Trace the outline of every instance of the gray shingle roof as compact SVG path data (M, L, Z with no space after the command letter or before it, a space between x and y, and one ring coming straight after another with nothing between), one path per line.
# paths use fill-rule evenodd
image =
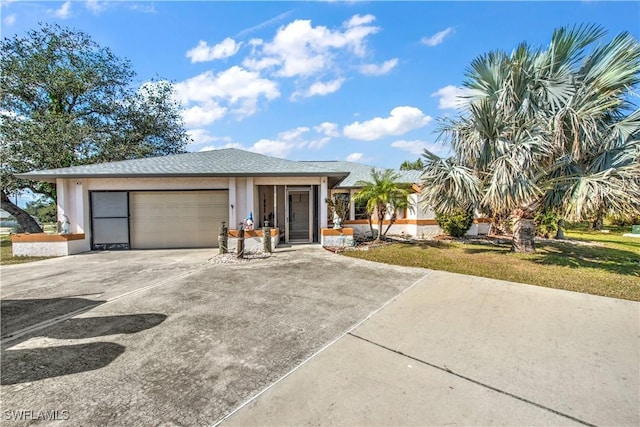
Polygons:
M188 153L166 156L105 163L37 171L17 175L18 177L36 180L42 180L59 178L106 177L148 177L171 176L327 176L341 178L347 175L349 171L333 167L323 166L320 161L317 165L306 162L299 162L282 159L237 149L230 148L203 152Z
M335 187L338 188L359 188L356 184L359 181L369 181L371 178L371 169L381 170L385 169L363 164L345 161L304 161L304 163L318 167L327 168L343 171L348 171L349 175ZM409 184L420 183L422 171L415 170L403 171L396 170L395 172L399 175L399 182Z

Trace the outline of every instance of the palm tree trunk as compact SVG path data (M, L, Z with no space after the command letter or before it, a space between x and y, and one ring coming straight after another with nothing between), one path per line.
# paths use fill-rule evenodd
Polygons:
M370 229L371 235L371 239L374 239L374 233L372 223L372 216L370 215L368 215L368 222Z
M555 237L555 239L562 240L566 239L565 238L563 227L564 227L564 221L563 219L559 219L557 223L557 231Z
M535 252L535 227L533 219L519 217L515 217L513 231L512 252L529 253Z
M0 198L1 208L13 216L17 221L20 227L24 232L31 233L43 233L42 229L33 217L13 203L9 198L5 191L1 191Z
M382 236L383 222L383 218L380 217L380 215L378 215L378 232L376 241L378 242L381 241Z

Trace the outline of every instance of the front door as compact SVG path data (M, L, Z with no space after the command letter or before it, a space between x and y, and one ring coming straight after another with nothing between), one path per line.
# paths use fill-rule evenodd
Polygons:
M311 242L311 228L310 201L309 191L290 191L288 195L289 217L289 241L298 242Z

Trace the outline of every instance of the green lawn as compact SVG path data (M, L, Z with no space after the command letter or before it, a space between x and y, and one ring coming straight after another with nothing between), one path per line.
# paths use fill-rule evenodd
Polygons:
M640 301L640 238L622 237L622 233L630 230L612 230L609 234L589 231L584 227L579 227L565 233L570 243L550 241L537 242L537 252L533 254L518 254L510 252L510 244L466 243L429 241L416 244L400 243L379 247L365 251L344 251L343 255L391 264L433 269L536 285L636 301Z

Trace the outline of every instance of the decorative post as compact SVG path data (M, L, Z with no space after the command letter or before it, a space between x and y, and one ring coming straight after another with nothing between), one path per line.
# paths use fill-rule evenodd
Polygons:
M221 226L219 230L219 253L220 255L225 254L228 252L228 230L226 226L226 222L222 220L221 225Z
M237 258L243 258L244 256L244 223L240 223L237 242Z
M270 227L266 226L262 228L263 234L263 252L266 253L270 253L272 252L271 247L271 242Z

